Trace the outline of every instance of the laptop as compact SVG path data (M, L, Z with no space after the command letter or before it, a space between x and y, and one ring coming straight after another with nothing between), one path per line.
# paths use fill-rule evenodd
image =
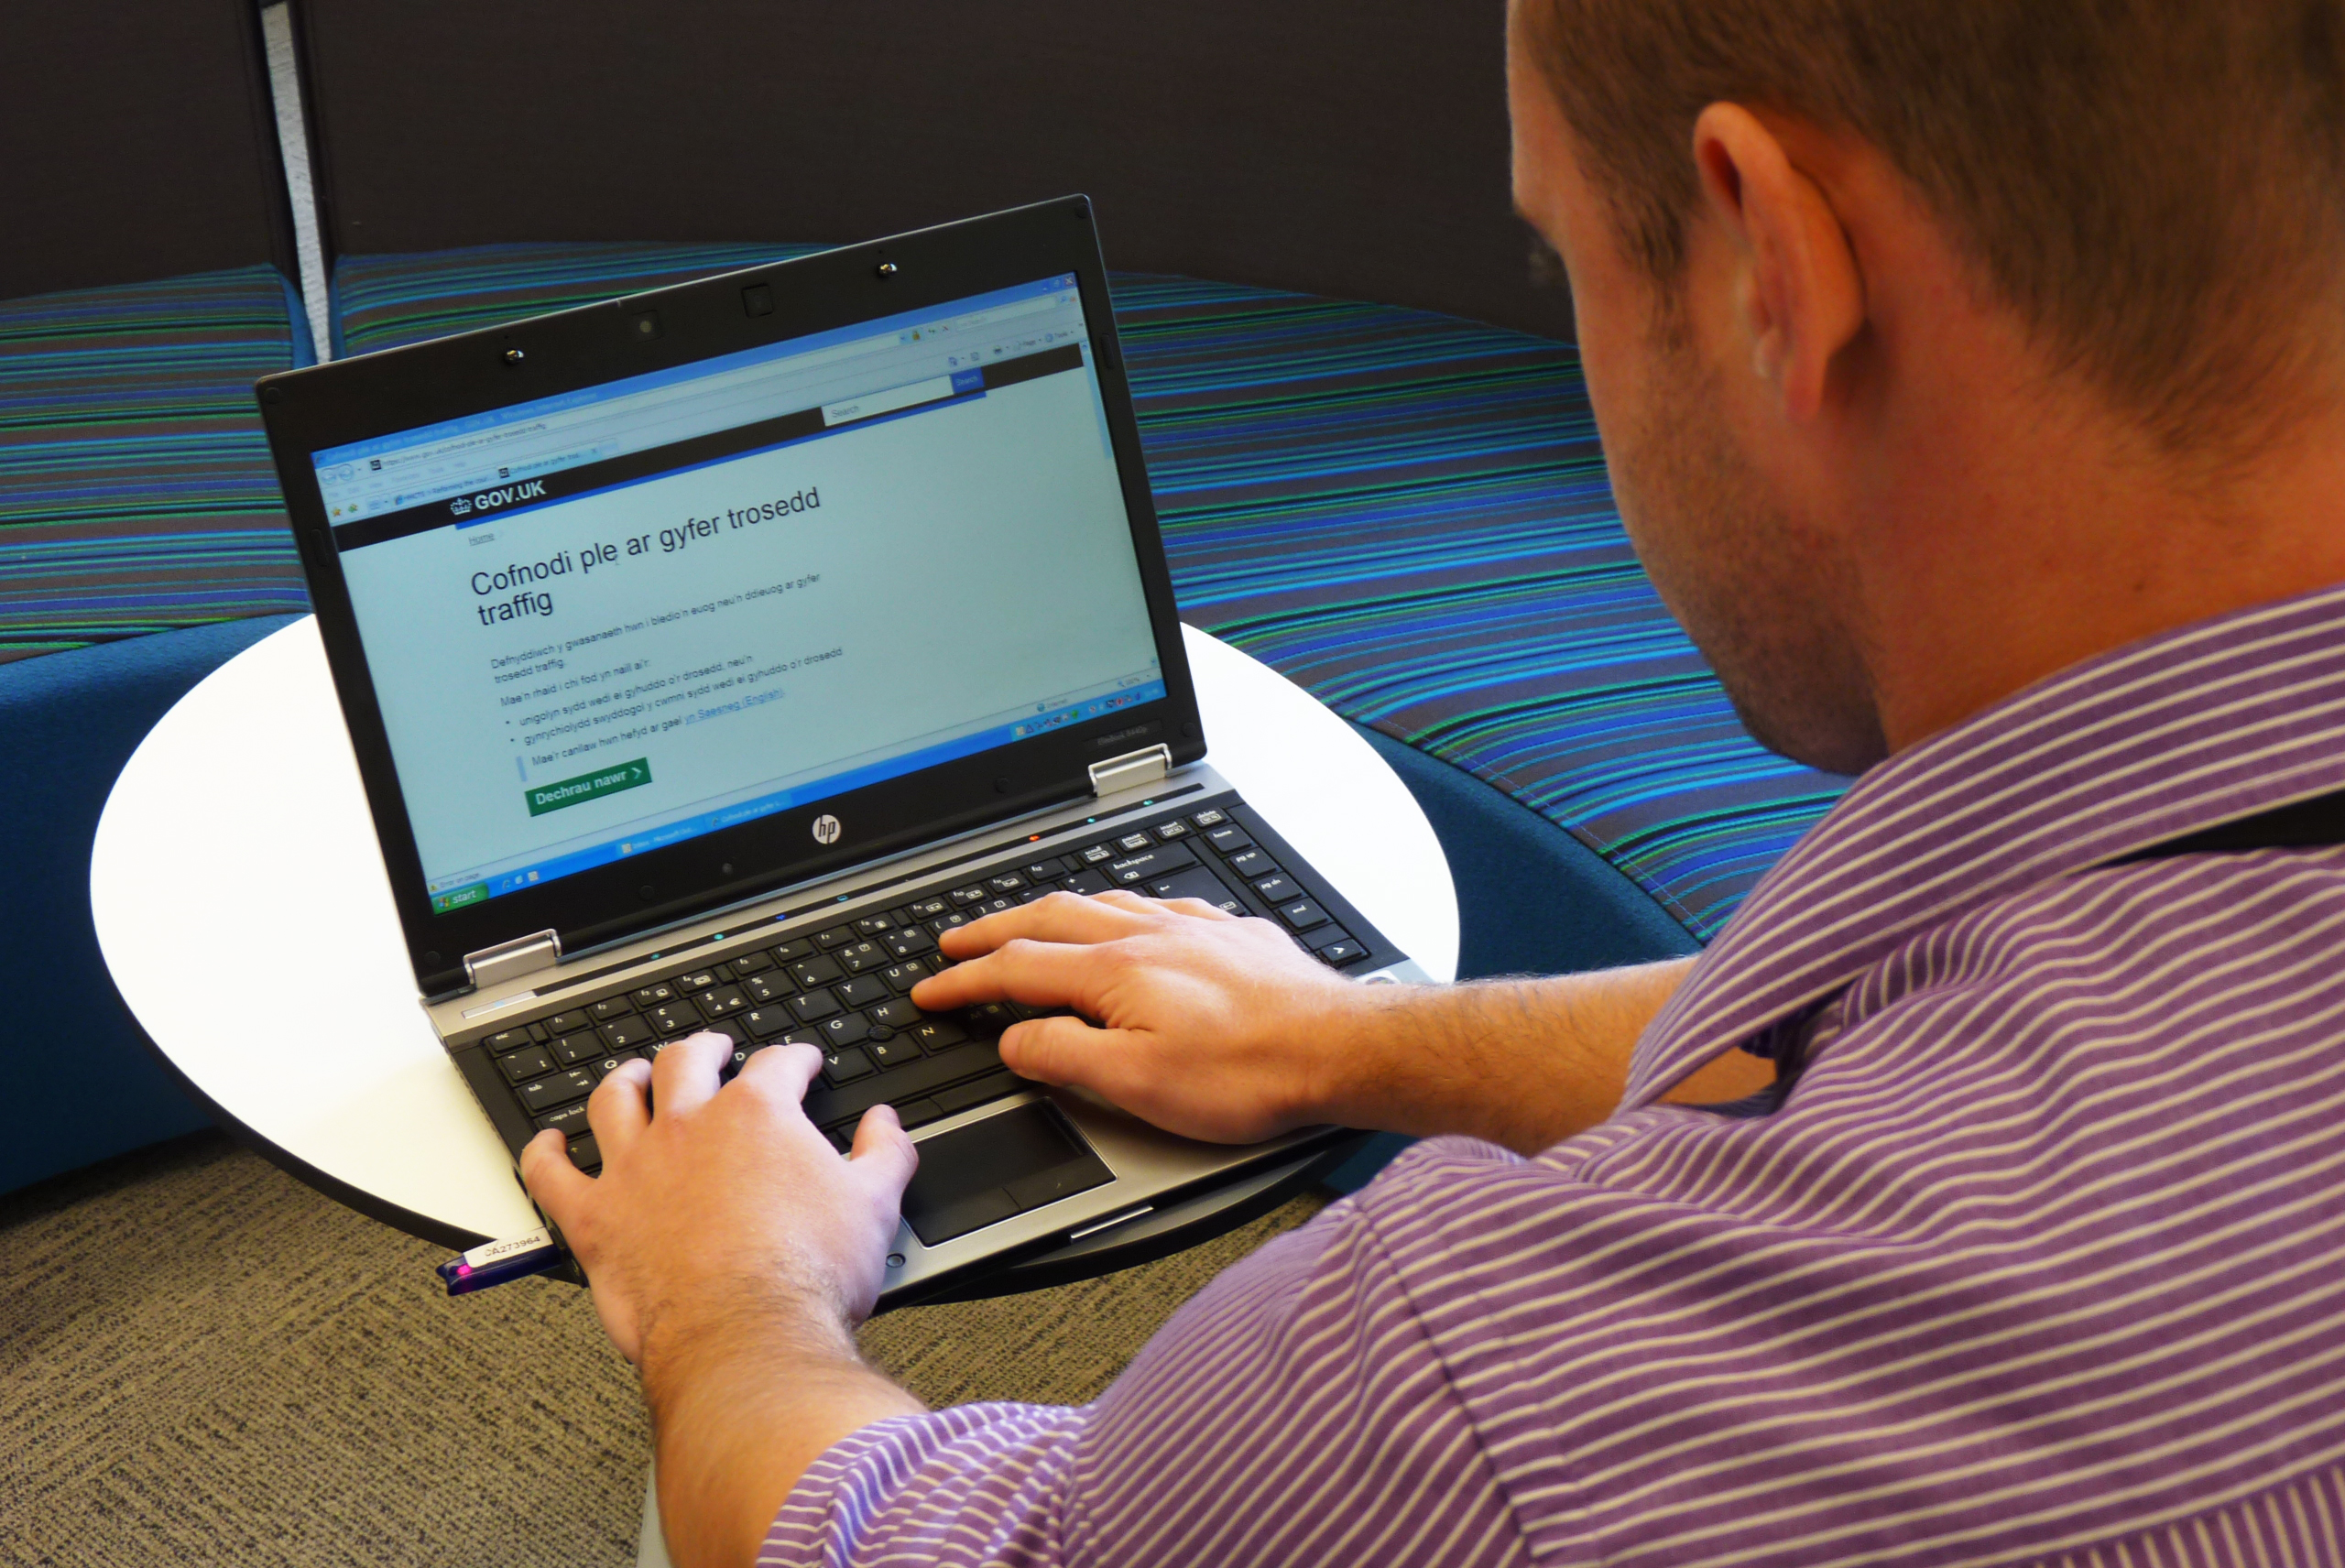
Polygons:
M867 1107L891 1104L922 1148L881 1299L933 1294L964 1270L1113 1234L1258 1181L1343 1135L1322 1127L1242 1148L1168 1136L1086 1095L1028 1084L1002 1067L998 1037L1023 1011L1005 1004L932 1016L907 994L941 963L940 932L1060 889L1194 898L1277 922L1330 967L1368 980L1424 977L1211 768L1131 408L1089 201L1076 196L265 379L257 393L425 1012L507 1149L557 1127L585 1171L601 1163L584 1103L603 1074L704 1029L733 1040L735 1066L772 1041L809 1041L825 1054L806 1113L843 1149Z

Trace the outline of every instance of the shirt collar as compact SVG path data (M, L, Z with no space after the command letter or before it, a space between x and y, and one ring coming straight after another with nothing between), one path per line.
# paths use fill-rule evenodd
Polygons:
M1759 884L1636 1047L1622 1110L1648 1105L1696 1068L1799 1010L1837 992L1900 942L1999 896L2216 824L2345 787L2345 583L2171 631L2070 666L1895 756L1865 775Z

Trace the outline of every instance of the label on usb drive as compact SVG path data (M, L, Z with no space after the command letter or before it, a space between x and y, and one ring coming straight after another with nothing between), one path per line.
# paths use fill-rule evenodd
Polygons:
M525 1236L489 1243L462 1254L462 1262L474 1269L524 1256L551 1247L553 1244L550 1230L542 1227Z

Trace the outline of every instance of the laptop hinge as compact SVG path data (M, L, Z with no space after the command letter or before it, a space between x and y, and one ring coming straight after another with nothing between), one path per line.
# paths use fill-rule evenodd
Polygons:
M551 929L464 955L464 967L474 989L492 986L540 969L557 966L562 958L558 932Z
M1160 745L1089 765L1088 771L1094 796L1099 797L1161 779L1167 776L1172 767L1171 755L1167 745Z
M1090 764L1090 791L1096 797L1113 794L1118 789L1130 789L1145 783L1155 783L1172 769L1172 746L1152 746L1142 752L1125 752L1119 757Z

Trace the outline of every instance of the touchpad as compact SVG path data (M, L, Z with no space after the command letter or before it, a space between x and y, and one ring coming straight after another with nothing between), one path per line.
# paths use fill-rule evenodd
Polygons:
M1034 1102L919 1142L920 1166L903 1197L903 1215L924 1246L933 1247L1012 1216L1112 1181L1113 1174L1053 1105Z

